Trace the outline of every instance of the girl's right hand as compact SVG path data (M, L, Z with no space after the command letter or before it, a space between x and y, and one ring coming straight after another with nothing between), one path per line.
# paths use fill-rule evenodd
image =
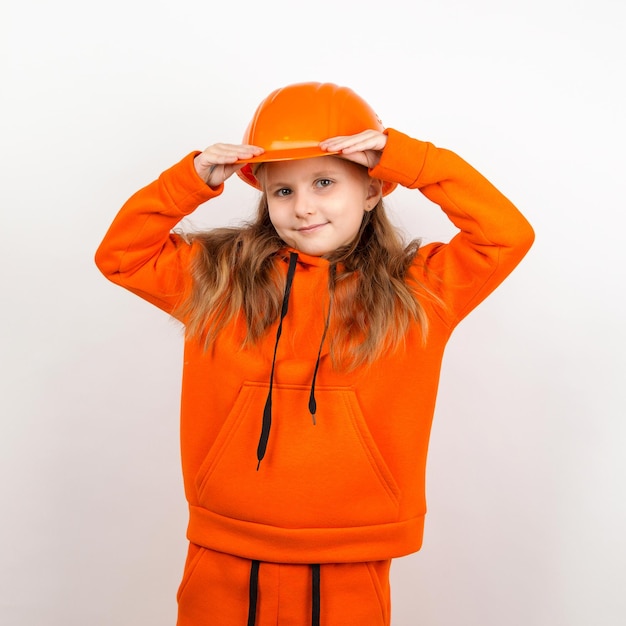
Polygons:
M195 169L200 177L211 187L216 188L244 165L235 162L242 159L249 159L258 156L264 152L263 148L251 145L238 145L218 143L208 147L200 154L195 157L194 162Z

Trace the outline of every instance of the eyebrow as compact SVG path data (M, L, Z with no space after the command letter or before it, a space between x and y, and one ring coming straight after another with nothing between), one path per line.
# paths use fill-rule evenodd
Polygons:
M341 174L340 170L326 168L326 169L314 172L310 175L312 179L323 178L330 178L335 177ZM271 183L267 185L268 188L281 187L288 187L291 183L285 182L276 181Z

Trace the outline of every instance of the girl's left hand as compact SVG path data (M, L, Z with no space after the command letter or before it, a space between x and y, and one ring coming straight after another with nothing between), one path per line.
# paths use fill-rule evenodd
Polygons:
M341 136L330 138L324 141L320 142L320 149L330 152L339 152L342 157L367 167L370 169L376 166L380 160L384 148L387 142L387 135L381 132L372 129L350 136Z

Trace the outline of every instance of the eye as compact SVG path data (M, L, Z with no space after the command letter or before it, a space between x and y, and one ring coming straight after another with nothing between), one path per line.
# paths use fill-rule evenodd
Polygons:
M277 189L274 193L274 195L278 197L285 197L291 194L292 192L293 191L289 188L285 187Z
M332 185L333 181L330 179L326 178L322 178L315 181L316 186L322 188L328 187L328 186Z

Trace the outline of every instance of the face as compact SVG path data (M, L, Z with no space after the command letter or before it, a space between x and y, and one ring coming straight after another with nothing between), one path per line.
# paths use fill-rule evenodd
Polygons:
M347 160L331 156L324 156L299 160L274 162L265 164L260 178L267 196L270 219L280 237L290 246L306 254L314 256L328 256L337 249L352 242L358 233L365 212L373 209L382 195L380 181L370 178L365 169Z

